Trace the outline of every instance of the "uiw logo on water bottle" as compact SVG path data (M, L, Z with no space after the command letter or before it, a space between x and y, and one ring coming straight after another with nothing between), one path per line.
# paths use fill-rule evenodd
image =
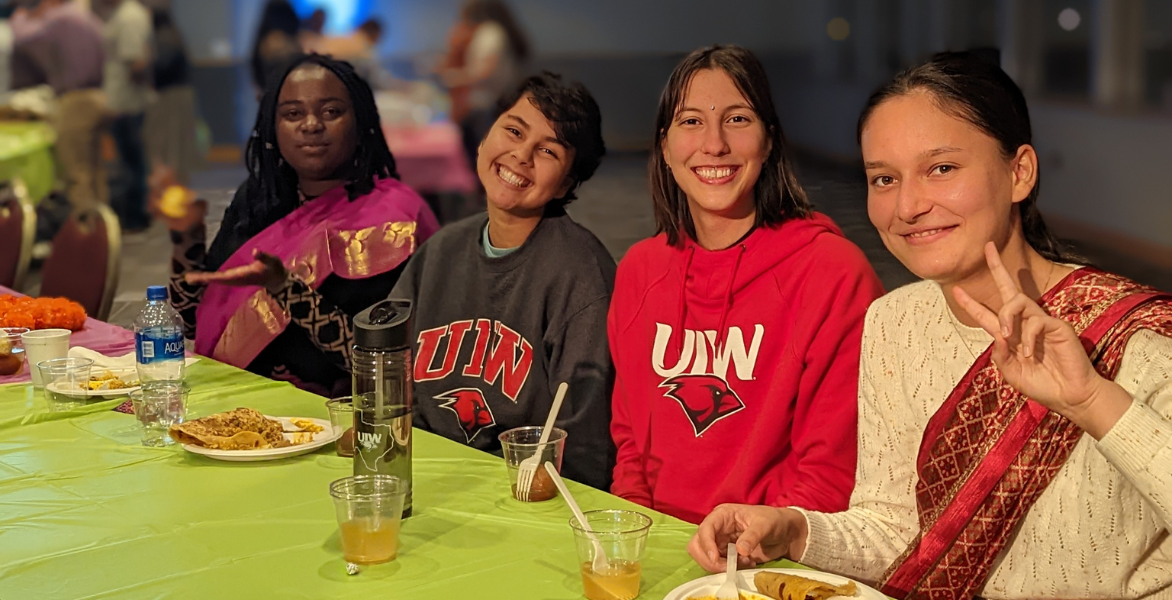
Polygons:
M381 444L383 435L375 432L359 432L359 443L361 448L365 450L374 450Z

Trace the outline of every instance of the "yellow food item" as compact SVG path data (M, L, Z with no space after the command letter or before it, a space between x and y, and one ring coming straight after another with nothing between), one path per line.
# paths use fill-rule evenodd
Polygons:
M291 434L292 438L291 445L298 445L312 442L314 438L314 432L303 431L301 432L296 432Z
M303 432L315 433L323 431L323 427L308 419L292 418L290 420L293 425L297 427Z
M857 592L855 584L850 582L840 586L832 585L821 581L793 575L771 572L760 572L755 575L754 583L758 591L775 600L824 600L837 596L854 597Z
M186 215L188 209L194 200L194 193L179 185L172 185L165 189L160 199L159 206L159 210L165 215L172 218L181 218Z
M6 332L0 330L0 355L7 355L11 354L12 350L12 346L10 341Z
M742 588L741 595L741 600L769 600L768 596L757 594L750 592L745 592ZM716 600L716 595L694 595L692 596L688 596L688 600Z
M137 382L128 382L115 375L109 371L105 371L97 375L91 377L88 382L78 385L83 389L87 389L91 391L106 390L114 390L125 389L137 384Z

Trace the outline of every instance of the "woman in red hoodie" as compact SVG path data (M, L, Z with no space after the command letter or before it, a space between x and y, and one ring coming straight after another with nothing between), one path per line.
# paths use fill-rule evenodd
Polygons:
M633 246L619 266L608 322L610 346L616 369L611 432L618 451L612 493L691 522L698 522L716 505L729 502L800 506L823 511L845 510L853 486L856 463L857 377L862 326L867 306L882 293L881 285L862 252L826 216L813 212L786 156L784 139L762 66L748 50L732 46L714 46L692 52L674 71L660 99L650 171L658 235Z

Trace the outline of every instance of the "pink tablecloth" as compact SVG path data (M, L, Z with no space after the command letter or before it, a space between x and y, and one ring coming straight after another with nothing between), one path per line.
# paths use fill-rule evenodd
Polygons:
M83 329L72 333L70 341L71 346L81 346L109 356L120 356L134 350L134 334L129 330L91 318L87 318ZM12 376L0 377L0 385L11 383L22 383L30 380L29 368L27 362L20 372ZM17 293L0 285L0 295Z
M419 127L384 125L384 135L395 158L402 181L420 193L441 193L445 192L470 193L475 190L475 177L464 154L459 128L451 122L438 122Z

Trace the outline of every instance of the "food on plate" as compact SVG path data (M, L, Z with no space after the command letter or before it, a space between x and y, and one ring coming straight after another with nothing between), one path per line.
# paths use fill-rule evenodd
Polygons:
M298 418L291 418L290 422L302 432L316 433L324 431L324 428L316 423L308 419Z
M751 592L739 591L739 600L766 600L767 597ZM716 600L715 596L711 595L707 595L705 596L693 596L688 598L687 600Z
M0 295L0 327L24 327L31 330L59 328L77 331L84 327L86 316L85 310L80 304L64 298L35 298L22 296Z
M91 391L108 390L120 390L130 388L138 385L138 381L133 379L127 380L120 377L109 371L104 371L92 376L86 383L78 384L81 388Z
M232 411L210 415L196 420L171 426L169 435L177 442L221 450L251 450L288 447L295 444L284 437L282 423L266 417L257 411L249 408L238 408Z
M14 352L13 345L4 331L0 331L0 376L5 376L12 375L20 371L22 367L22 359L20 353Z
M825 600L832 597L850 597L856 595L856 587L854 583L849 581L845 584L837 586L820 581L799 576L773 572L760 572L755 575L754 583L758 591L775 600Z
M180 185L171 185L164 190L161 196L158 207L163 214L171 218L178 219L186 215L189 208L195 199L195 193L187 189Z

